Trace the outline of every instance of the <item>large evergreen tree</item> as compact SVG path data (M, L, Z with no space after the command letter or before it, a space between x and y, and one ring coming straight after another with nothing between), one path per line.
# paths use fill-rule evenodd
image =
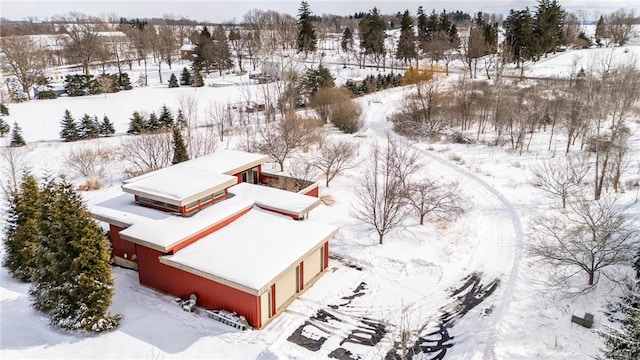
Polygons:
M9 124L2 118L0 118L0 137L3 137L10 132L11 128Z
M599 46L601 43L602 39L607 37L606 30L606 25L603 14L602 16L601 14L596 25L595 36L596 42Z
M192 67L199 70L208 72L211 68L213 63L214 54L214 50L213 43L210 32L206 26L204 26L196 38L195 57L192 64Z
M405 63L411 63L412 59L417 59L416 42L416 38L414 30L414 21L408 10L405 10L402 16L400 37L398 42L395 56L397 57L395 58L401 60Z
M191 77L191 73L188 68L184 67L181 73L180 78L180 85L191 85L192 81Z
M11 192L6 215L6 220L4 244L5 254L3 264L16 279L26 282L32 281L37 268L35 261L35 250L40 240L39 221L41 214L41 198L38 184L34 176L26 172L22 177L18 191Z
M539 0L535 16L535 21L534 34L537 39L538 48L537 55L546 54L554 51L560 46L566 43L564 26L566 16L566 12L559 4L556 0Z
M526 61L535 60L538 47L536 38L534 34L534 28L535 22L528 8L517 11L512 9L503 24L505 35L505 43L510 50L514 60L519 67Z
M298 26L297 47L298 52L304 52L306 58L309 52L315 52L317 47L317 39L314 26L312 22L313 18L308 2L303 0L298 11L297 28Z
M61 128L60 136L63 141L68 142L76 141L80 139L78 127L77 123L68 109L66 109L64 113L61 123L62 130Z
M92 219L81 198L72 184L63 179L60 183L50 182L45 189L47 205L43 205L41 224L42 241L36 252L38 270L31 288L30 293L35 308L49 315L52 325L63 329L96 332L111 330L117 327L121 316L117 315L113 316L108 313L114 291L108 240L96 222Z
M350 27L348 25L343 32L341 40L341 49L346 53L353 51L354 40L353 39L353 33Z
M11 133L11 137L10 144L11 147L18 147L25 146L26 144L25 140L22 134L22 130L20 126L15 122L14 121L13 129Z
M364 50L364 54L373 56L377 64L379 64L382 57L384 57L385 51L384 43L385 35L385 23L378 9L374 7L367 18L362 19L359 24L360 36L360 48Z
M215 29L212 35L213 45L213 55L212 64L214 69L218 71L221 76L222 72L233 68L233 64L231 52L229 48L228 40L224 29L222 25L218 25Z
M166 105L163 105L160 113L159 120L161 127L168 129L169 129L174 126L174 121L172 113L170 111Z
M130 118L129 128L127 132L128 134L132 134L136 135L145 132L147 126L145 118L137 111L134 111L134 112L131 119Z
M174 88L179 87L178 81L176 75L173 73L172 73L169 79L168 87L170 88Z
M145 130L149 132L155 132L161 129L161 125L159 120L155 112L151 112L151 113L147 122L146 121L146 126Z
M111 136L115 133L115 129L113 124L107 116L106 114L105 114L101 123L100 124L100 135L107 137Z
M78 135L80 139L90 139L97 138L100 134L100 124L97 119L97 117L92 117L85 113L81 119L78 128Z
M175 164L189 160L184 140L181 132L178 127L173 127L173 134L172 138L174 147L174 153L172 161L172 164Z

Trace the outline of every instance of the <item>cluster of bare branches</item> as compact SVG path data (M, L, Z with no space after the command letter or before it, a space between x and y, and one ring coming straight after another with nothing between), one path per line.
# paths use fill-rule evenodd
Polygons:
M375 143L372 147L371 157L367 165L360 187L356 189L354 206L352 210L352 215L378 234L379 244L383 243L384 236L400 225L412 210L418 217L420 224L424 224L425 217L430 216L437 221L453 221L463 210L462 201L456 184L427 178L418 178L417 174L425 166L407 142L392 139L388 135L385 147Z
M531 237L532 243L529 248L531 253L543 261L558 269L556 281L564 282L580 273L585 273L588 278L588 286L595 285L599 273L615 281L621 280L615 279L607 270L615 265L630 264L638 249L638 230L632 218L628 216L629 205L620 204L616 196L606 195L597 200L591 200L583 198L570 202L568 208L558 214L541 216L533 220L531 224Z

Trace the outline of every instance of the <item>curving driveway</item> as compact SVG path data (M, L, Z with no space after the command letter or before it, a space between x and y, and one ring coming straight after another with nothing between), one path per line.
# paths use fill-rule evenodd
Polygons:
M477 247L468 264L461 264L460 273L448 276L442 281L456 281L473 272L479 272L490 279L499 278L502 286L495 292L497 302L492 315L483 319L485 323L478 327L479 331L468 338L475 343L467 347L479 350L474 354L468 354L475 358L481 353L484 359L496 359L495 348L500 329L512 299L523 250L523 229L519 215L509 200L487 182L465 169L417 145L413 145L414 149L428 161L427 167L430 174L441 177L449 181L458 181L459 189L468 195L473 204L472 211L478 220L476 237ZM384 103L365 103L365 114L367 126L374 136L384 139L390 128L386 120L387 116L402 98L404 94L399 91L393 91L385 98Z

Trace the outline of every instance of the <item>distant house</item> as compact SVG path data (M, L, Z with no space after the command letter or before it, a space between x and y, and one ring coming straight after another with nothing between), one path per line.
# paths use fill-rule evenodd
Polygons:
M261 64L261 76L272 78L279 80L284 79L288 79L306 69L304 65L291 57L272 56L263 60Z
M192 44L185 44L181 46L180 51L180 57L183 59L187 60L191 60L195 57L196 45Z
M206 309L233 311L245 317L252 327L261 328L277 315L305 289L311 286L321 275L328 266L328 241L337 231L337 227L306 219L312 209L319 205L318 183L298 182L299 192L291 192L272 187L294 179L262 172L262 164L268 160L268 156L237 151L225 150L178 164L125 181L122 187L123 192L92 206L90 210L94 218L109 224L113 258L117 265L137 270L141 284L184 299L197 298L197 305Z

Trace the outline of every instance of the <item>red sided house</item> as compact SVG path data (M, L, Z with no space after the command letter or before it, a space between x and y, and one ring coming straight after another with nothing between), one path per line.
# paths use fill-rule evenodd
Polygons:
M139 283L186 300L195 293L198 306L207 309L234 311L245 317L252 327L261 328L284 309L303 290L312 285L328 266L328 241L337 231L336 227L307 219L309 211L318 206L316 182L297 193L278 189L262 184L279 182L278 175L262 173L262 164L268 160L267 156L238 151L224 150L162 169L125 181L122 187L123 193L96 204L90 208L93 217L109 224L113 256L116 264L138 270Z

